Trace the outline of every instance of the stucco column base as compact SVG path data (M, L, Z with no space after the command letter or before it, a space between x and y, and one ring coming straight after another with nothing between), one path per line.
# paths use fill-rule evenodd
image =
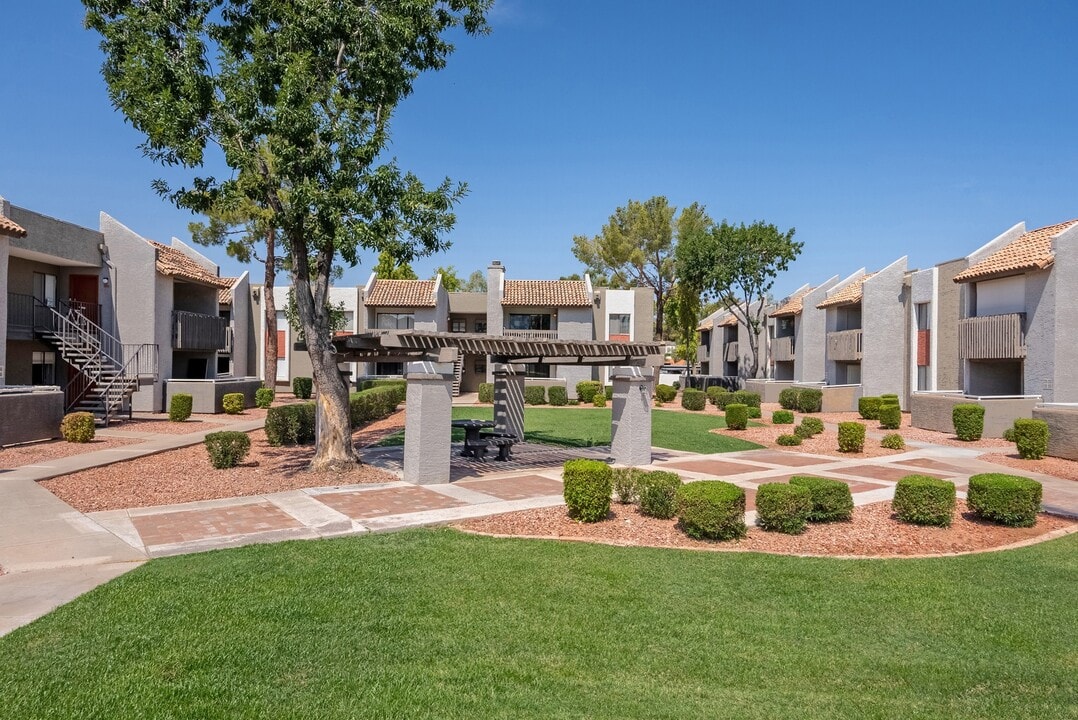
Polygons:
M628 466L646 466L652 463L651 444L652 425L651 414L651 377L644 374L644 368L632 366L613 367L611 377L613 388L612 411L612 442L611 453L615 463Z
M403 473L403 481L415 484L450 483L452 386L454 376L452 363L413 362L405 365L405 377L407 382L405 439Z
M518 374L514 368L507 364L496 364L493 369L494 379L494 415L495 429L499 432L510 433L516 436L519 440L523 440L524 434L524 395L525 379L523 374Z

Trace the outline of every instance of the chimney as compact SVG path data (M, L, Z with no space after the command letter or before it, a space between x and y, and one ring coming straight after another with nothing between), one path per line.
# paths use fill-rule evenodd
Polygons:
M493 260L487 270L487 335L502 336L503 332L504 316L501 303L504 295L504 279L505 271L500 261Z

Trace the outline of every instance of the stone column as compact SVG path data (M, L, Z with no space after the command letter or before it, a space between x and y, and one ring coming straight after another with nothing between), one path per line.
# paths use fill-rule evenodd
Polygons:
M524 374L519 374L510 364L494 364L493 372L494 376L494 415L495 429L499 432L511 433L517 436L518 440L523 440L524 434Z
M415 484L433 484L450 482L451 432L453 363L409 362L404 369L407 383L404 459L404 481Z
M613 367L611 376L613 387L612 412L612 441L611 454L615 463L628 466L645 466L651 464L651 394L650 385L652 378L644 372L644 368L632 366Z

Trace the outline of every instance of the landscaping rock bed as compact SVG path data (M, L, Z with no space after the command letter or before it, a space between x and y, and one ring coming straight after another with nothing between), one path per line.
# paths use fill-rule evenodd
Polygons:
M1067 480L1078 481L1078 461L1052 457L1046 457L1040 460L1022 459L1015 453L993 453L980 456L980 460L1010 467L1025 473L1039 473ZM1006 443L1013 451L1014 443Z
M99 435L89 443L72 443L61 440L39 442L0 448L0 469L11 469L25 465L46 463L52 460L144 442L138 439L128 438L104 437Z
M564 506L522 511L464 521L453 525L462 531L500 536L589 541L615 545L735 551L749 551L812 556L869 557L912 557L983 551L1043 539L1078 530L1078 522L1042 513L1033 528L1011 528L974 519L960 499L952 527L942 528L908 525L893 518L889 501L854 508L852 521L846 522L811 524L802 535L786 535L750 526L747 538L738 541L712 542L693 540L680 531L676 520L661 520L641 515L636 506L613 504L607 520L594 523L581 523L570 519Z

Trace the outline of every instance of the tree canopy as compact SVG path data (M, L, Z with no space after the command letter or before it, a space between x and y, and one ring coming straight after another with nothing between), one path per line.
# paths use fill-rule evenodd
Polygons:
M376 265L372 268L378 278L386 279L414 280L419 278L412 268L409 262L397 260L388 250L380 252Z

